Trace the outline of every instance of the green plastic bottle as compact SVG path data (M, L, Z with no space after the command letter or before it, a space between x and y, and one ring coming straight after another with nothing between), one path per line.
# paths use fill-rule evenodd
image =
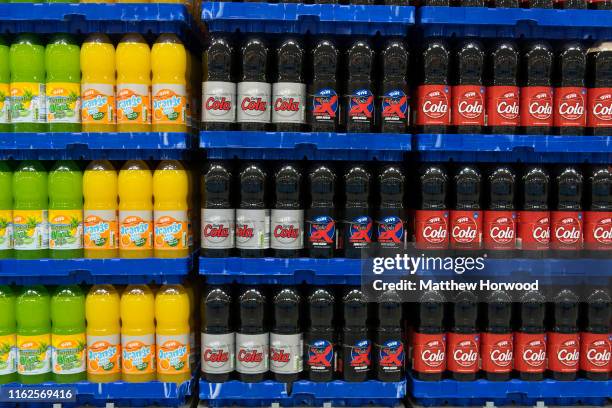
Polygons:
M9 56L9 64L11 76L10 90L11 98L11 123L14 132L47 132L45 96L45 63L44 48L39 38L33 34L20 34L10 47Z
M13 174L9 166L7 161L0 161L0 259L12 258L13 254L13 191L12 184Z
M13 292L9 286L0 286L0 384L5 384L17 381L16 339L15 302L15 297Z
M40 161L22 161L13 174L13 192L14 198L13 221L13 231L14 253L16 259L39 259L48 257L49 239L47 182L47 173Z
M80 111L81 107L80 84L80 47L72 36L68 34L55 34L45 48L46 80L46 103L47 119L50 132L81 132Z
M51 380L51 337L50 304L49 294L44 286L38 285L23 288L16 301L17 344L18 380L24 384L35 384Z
M86 350L87 344L85 330L85 296L79 287L75 285L58 287L51 298L52 346L52 369L54 382L63 383L69 383L81 381L86 379Z
M5 38L0 34L0 132L8 132L12 131L9 118L10 102L10 80L9 57L9 48ZM1 4L2 0L0 0Z
M83 209L82 172L74 161L57 161L49 173L48 180L49 206L49 253L51 259L71 259L83 257Z

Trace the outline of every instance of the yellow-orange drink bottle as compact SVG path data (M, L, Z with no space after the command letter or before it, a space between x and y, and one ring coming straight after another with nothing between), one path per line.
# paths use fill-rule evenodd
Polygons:
M151 73L150 50L149 46L141 35L133 33L125 35L117 46L116 53L117 87L116 95L117 111L117 131L122 132L151 132L151 119L150 114L151 104L150 97Z
M124 258L149 258L153 256L153 205L152 201L153 191L153 182L151 171L144 161L132 160L125 163L119 173L118 180L119 204L119 257Z
M81 46L80 56L82 76L81 81L81 96L82 100L81 107L82 131L87 132L116 132L115 80L115 48L110 40L105 34L96 33L88 36Z
M154 294L147 285L131 285L126 287L121 297L120 305L122 325L121 329L122 351L122 380L128 382L145 382L152 381L156 379L154 308Z
M187 257L189 253L187 230L187 203L188 181L187 173L179 161L161 161L153 174L154 216L155 258L174 258Z
M91 161L87 167L83 176L84 212L84 258L118 258L118 230L117 203L118 181L117 172L109 161L105 160Z

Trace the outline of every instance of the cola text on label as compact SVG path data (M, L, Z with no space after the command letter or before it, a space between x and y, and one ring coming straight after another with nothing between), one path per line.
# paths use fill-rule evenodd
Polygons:
M601 251L612 250L612 211L588 211L584 213L584 243L585 249Z
M582 249L583 241L582 225L583 219L583 213L579 211L553 211L551 214L551 249L558 250L578 250Z
M422 85L418 87L417 114L417 125L423 126L426 125L449 125L451 117L450 112L450 101L451 93L450 88L446 85Z
M539 251L548 250L550 245L550 213L547 211L520 211L518 217L517 234L518 238L517 242L519 249L530 251Z
M515 369L520 372L533 373L541 373L545 371L546 367L546 335L543 333L529 333L519 332L515 334L515 347L514 351Z
M513 250L516 246L516 212L511 210L492 210L484 212L484 248L488 250Z
M580 370L596 373L606 373L612 369L612 334L608 333L595 333L583 332L580 336Z
M487 104L486 107L487 122L488 126L519 126L520 122L520 97L519 88L515 86L491 86L487 88L486 95Z
M451 332L447 334L447 369L452 372L461 373L474 373L478 371L480 366L479 362L480 352L479 344L480 340L479 334L463 334Z
M413 336L412 358L413 370L422 373L443 373L446 369L446 336L444 333L436 334L426 334L415 332Z
M485 99L485 88L478 85L457 85L452 88L452 98L453 102L452 109L452 124L456 126L469 125L474 125L483 126L485 115L484 107Z
M548 343L547 347L548 353L548 369L552 371L566 373L577 372L579 365L579 359L580 341L578 333L562 333L552 332L548 334Z
M483 220L482 211L478 210L450 210L450 245L452 249L481 249L482 245L482 240Z
M482 369L487 372L492 373L508 373L512 371L513 367L513 352L514 348L513 341L513 333L507 333L501 334L495 333L481 333L481 347Z
M582 127L586 126L586 96L587 92L585 88L577 87L560 87L555 89L554 100L555 100L554 123L554 127L566 127L575 126Z
M588 107L587 122L588 126L595 128L612 126L612 88L589 88L588 90L587 109Z
M415 246L417 249L432 250L443 250L448 249L449 241L449 225L448 227L449 214L449 210L417 210L415 214Z
M551 87L539 86L529 86L521 88L520 118L522 126L528 127L538 126L549 127L553 126L553 90Z

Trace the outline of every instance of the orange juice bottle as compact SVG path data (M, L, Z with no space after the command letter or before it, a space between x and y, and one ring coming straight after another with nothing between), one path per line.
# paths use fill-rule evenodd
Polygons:
M109 38L105 34L97 33L87 36L81 47L80 56L82 76L81 83L81 94L82 102L81 106L82 128L83 132L116 132L115 95L115 49Z
M151 132L150 103L151 67L149 46L140 34L132 33L124 36L118 45L116 51L117 91L116 97L117 111L117 131L122 132Z
M124 258L149 258L153 256L153 206L152 202L153 192L153 178L150 170L144 161L133 160L126 162L120 171L118 178L119 208L119 257Z
M152 122L153 132L187 132L186 109L187 100L186 83L186 72L187 58L185 48L176 35L172 34L161 34L151 49L152 87L152 107L153 115Z
M89 382L100 383L114 382L121 380L121 349L120 326L120 302L118 293L112 285L95 285L90 289L85 302L85 310L87 325L87 378Z
M174 258L187 257L189 253L187 230L187 204L188 182L187 173L179 161L161 161L153 175L154 214L155 258Z
M121 330L122 350L122 380L128 382L146 382L155 380L156 376L155 350L154 301L154 294L147 285L131 285L126 287L121 297L120 306L122 326Z
M87 167L83 176L84 216L84 258L118 258L118 234L117 205L117 172L109 161L105 160L91 161Z
M190 305L188 295L184 287L180 285L165 285L160 288L155 297L156 341L157 377L158 381L179 383L189 380L191 376L190 363L190 327L189 323Z

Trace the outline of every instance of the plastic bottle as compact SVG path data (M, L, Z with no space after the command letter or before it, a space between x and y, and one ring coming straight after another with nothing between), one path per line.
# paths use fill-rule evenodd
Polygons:
M582 46L577 42L569 42L564 45L557 57L556 61L557 65L556 74L556 86L554 94L554 125L560 135L583 135L586 125L586 107L587 91L585 87L586 61L586 53Z
M322 39L313 47L311 56L313 77L311 86L309 88L308 112L309 116L308 120L310 128L313 132L336 132L339 126L340 110L339 92L337 76L339 57L339 52L333 41L326 39Z
M16 300L13 291L9 286L1 285L0 288L0 384L6 384L16 382L17 378L16 341L16 335L15 304Z
M17 297L15 307L15 314L17 326L17 358L18 380L20 384L37 384L51 380L51 336L50 303L49 294L43 285L24 287Z
M152 88L152 131L157 132L187 132L186 109L187 100L186 81L186 68L187 60L185 48L176 35L172 34L163 34L158 37L151 50Z
M324 165L316 167L308 176L310 192L310 206L305 213L306 221L305 225L306 233L306 243L309 256L315 258L332 258L337 247L338 227L337 211L335 209L334 202L336 187L336 177L332 170Z
M588 3L589 9L604 10L608 10L612 9L612 1L608 0L590 0L592 1L588 1Z
M13 130L10 124L10 118L9 113L11 109L10 96L10 85L11 79L10 79L9 56L9 46L6 41L5 37L0 35L0 132L9 132Z
M0 259L12 258L14 256L13 247L13 206L14 202L13 197L13 174L7 162L2 160L0 163Z
M149 258L153 256L153 178L149 168L144 161L131 160L125 163L119 172L118 181L119 207L119 257L124 258Z
M308 380L315 382L327 382L332 380L336 367L336 337L333 324L334 312L334 304L335 300L331 292L323 288L315 288L307 299L309 320L308 327L305 332L305 368Z
M303 76L303 68L304 50L302 44L294 38L287 38L280 45L277 51L277 82L272 85L272 123L276 131L285 131L287 132L303 130L305 125L306 97L306 87Z
M275 257L287 258L298 257L303 246L304 211L302 207L300 195L301 183L301 174L297 168L293 165L288 164L280 168L275 175L275 201L274 206L271 212L271 247Z
M122 380L126 382L146 382L156 380L156 352L154 316L154 296L150 288L145 285L130 285L123 290L120 302L121 322Z
M121 349L120 326L120 300L117 290L111 285L94 285L88 292L85 302L85 311L87 323L87 380L94 383L103 383L119 381L121 377Z
M590 194L590 204L587 211L584 214L584 231L583 229L585 251L589 257L603 258L612 256L612 170L606 167L601 167L593 170L592 174L589 180Z
M368 133L374 131L376 112L375 113L374 91L372 78L374 67L374 53L369 43L364 40L356 40L347 51L348 73L346 77L346 89L347 93L345 97L346 111L346 130L350 133Z
M583 247L583 223L584 215L582 211L582 188L583 178L581 173L573 167L568 167L561 172L556 178L556 199L557 205L555 211L551 211L550 223L551 223L551 242L550 246L555 256L566 258L567 257L574 258L580 256L580 252Z
M518 215L517 238L517 246L522 252L521 256L529 258L541 258L548 250L550 246L550 216L548 203L549 189L549 176L541 167L530 167L522 177L523 188L522 201L522 208Z
M511 325L512 300L506 291L493 291L488 297L485 306L485 316L486 322L485 329L481 336L481 348L482 368L485 378L490 381L507 381L511 378L513 366L513 335Z
M580 355L580 369L585 379L596 381L608 381L610 377L611 360L611 355L610 351L612 344L612 339L610 339L610 334L612 311L612 301L608 292L603 290L597 289L586 298L586 309L584 325L580 337L581 344Z
M202 378L209 382L216 383L223 383L228 381L235 367L235 337L234 328L231 321L232 300L227 289L219 287L211 287L202 300L201 316L204 316L201 335L202 351Z
M519 59L519 55L516 42L508 40L504 40L497 43L490 54L489 61L491 79L486 91L486 96L487 102L486 106L487 122L489 133L496 134L513 134L517 133L520 122L520 92L517 83Z
M565 289L556 295L553 301L553 319L554 325L551 332L547 336L548 369L552 379L560 381L575 381L579 367L580 337L578 331L577 323L578 317L578 298L571 290Z
M484 249L492 256L498 258L505 258L512 257L516 248L516 240L517 214L515 210L515 176L511 169L504 166L495 169L488 177L489 191L489 198L488 209L484 213Z
M296 290L292 288L284 288L277 292L273 298L274 318L274 323L270 335L270 367L274 380L280 382L291 383L298 380L301 372L303 371L303 334L300 326L299 315L301 307L301 299Z
M514 359L515 369L518 373L519 379L525 381L538 381L543 379L546 366L546 335L544 327L545 307L545 299L538 291L530 291L521 296L519 301L520 305L520 325L518 330L515 334L514 353Z
M478 314L478 305L476 295L470 291L463 291L457 294L452 304L452 326L450 331L447 336L447 368L452 379L459 381L474 381L480 368L480 335L476 327Z
M58 383L73 383L86 379L86 351L87 345L85 329L85 297L79 287L75 285L69 286L59 286L55 291L51 299L50 305L52 326L52 368L54 381Z
M225 164L217 163L211 163L207 171L202 177L202 197L201 222L201 255L207 257L226 257L230 256L235 246L235 226L236 212L232 204L230 193L232 186L232 175Z
M587 117L587 125L590 129L593 135L609 135L612 127L612 42L599 42L589 49L587 54L588 68L588 78Z
M155 250L154 254L156 258L180 258L187 257L189 253L187 238L187 202L188 180L187 174L183 166L177 161L161 161L153 175L154 217L154 226Z
M382 294L377 304L378 310L378 325L375 338L374 353L377 380L388 382L396 382L400 381L404 378L405 348L402 339L401 325L402 309L402 305L398 294L394 291L387 291Z
M401 40L389 40L382 51L382 66L383 78L380 91L379 104L380 125L382 133L406 133L408 129L410 115L407 76L409 65L409 54L403 41Z
M117 172L109 161L105 160L91 161L83 175L84 215L84 257L89 258L118 258L118 234L117 203L118 179Z
M450 109L451 101L451 90L449 86L449 73L450 55L447 43L439 39L430 39L425 41L421 55L423 68L422 77L422 81L417 90L417 102L416 123L418 132L423 133L446 133L451 122L451 113Z
M250 164L245 167L240 174L240 202L239 207L236 212L236 245L240 257L263 257L266 251L270 246L270 210L266 209L266 201L265 197L266 183L266 174L257 164Z
M266 300L263 294L257 289L253 288L243 290L238 300L239 306L240 325L236 337L236 369L240 381L245 382L260 382L264 380L269 368L269 333L264 326L264 322L265 304Z
M141 35L132 33L124 36L119 43L116 50L116 60L117 82L116 94L117 112L117 131L122 132L151 132L151 101L150 94L151 78L151 59L149 46Z
M455 62L456 68L454 74L456 76L455 85L452 89L452 123L457 133L482 133L485 122L485 88L483 84L484 58L484 50L481 42L476 40L464 40L461 44L455 55Z
M449 248L449 213L447 205L447 199L448 177L445 170L439 166L430 166L423 169L419 178L420 190L420 208L415 211L415 249L428 251L429 253L443 251Z
M368 311L368 305L365 295L358 289L352 289L342 298L344 323L342 334L342 371L344 380L350 382L361 382L366 380L372 367L372 343L369 338L367 325Z
M369 172L363 166L356 166L349 169L344 178L346 199L345 206L343 226L344 244L344 255L348 258L361 258L361 250L370 248L373 238L373 221L370 215L369 195L370 191L370 183L371 177Z
M13 191L14 197L13 228L15 259L35 259L46 258L49 253L49 233L48 210L47 173L40 161L23 161L18 166L13 174Z
M9 53L9 63L11 75L10 91L11 99L11 124L14 132L46 132L48 128L46 122L47 118L45 96L45 50L41 43L40 38L33 34L20 34L11 45Z
M444 314L444 298L438 291L426 291L420 298L418 304L417 326L412 336L412 365L413 375L418 379L422 381L440 381L446 368L446 335L443 324Z
M82 131L87 132L112 132L116 131L115 75L115 48L108 36L101 33L88 35L81 47L80 56L82 76L81 81L81 91L82 105L81 109Z
M523 72L521 94L520 113L521 125L524 133L530 135L546 135L551 133L553 122L553 89L551 86L551 79L553 58L553 54L550 46L546 41L531 42L522 57L522 70Z
M380 200L375 223L377 240L381 249L394 254L406 248L406 228L407 216L404 207L404 190L405 178L401 170L398 166L390 165L383 169L378 178L378 183L380 195Z
M202 87L202 126L203 130L231 130L236 120L236 85L234 82L233 73L234 49L228 40L223 37L211 37L209 47L204 51L202 64L204 69Z
M268 48L262 40L254 37L247 40L241 50L241 71L240 80L237 85L237 122L240 130L261 131L266 130L271 120L271 85L268 81L267 70L268 72Z
M83 188L82 174L76 163L72 161L57 161L49 173L48 178L49 206L49 254L52 259L74 259L83 257Z
M188 295L184 287L180 285L164 285L157 292L155 296L156 343L157 380L163 382L170 382L181 383L187 381L191 378L191 372L189 359L190 353L190 343L189 339L190 329L189 323L190 307Z
M483 241L483 213L481 205L481 175L476 167L466 166L461 168L454 178L455 190L455 209L450 211L450 248L459 251L463 254L471 253L477 254L482 247Z

